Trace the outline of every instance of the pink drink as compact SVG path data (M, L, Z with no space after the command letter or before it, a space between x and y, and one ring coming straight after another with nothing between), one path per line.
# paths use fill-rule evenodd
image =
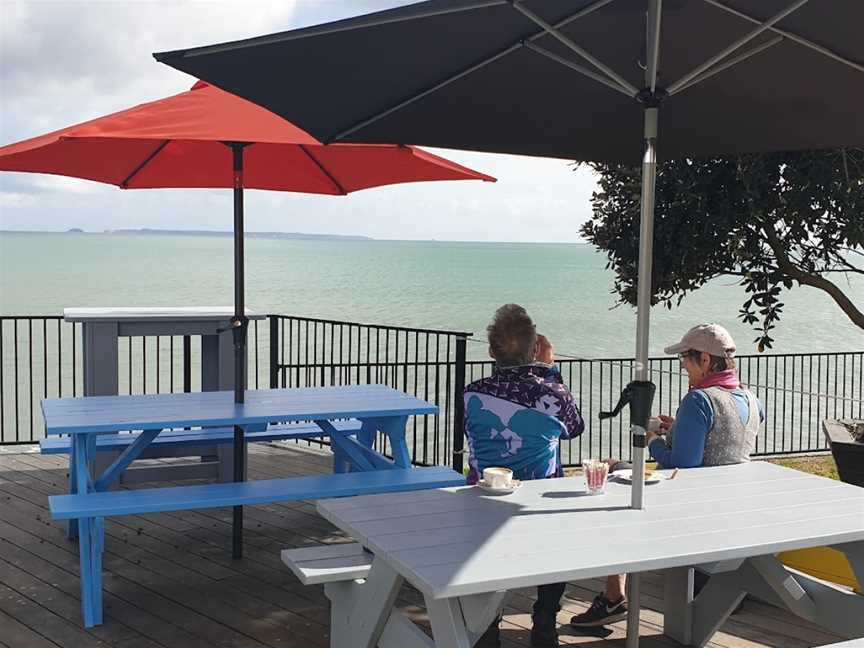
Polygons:
M590 459L584 463L584 472L589 493L594 494L603 492L607 478L609 467L607 463L599 460Z

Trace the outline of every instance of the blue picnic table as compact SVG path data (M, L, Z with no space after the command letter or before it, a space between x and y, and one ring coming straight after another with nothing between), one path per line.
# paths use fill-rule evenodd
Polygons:
M244 403L235 403L232 391L130 396L105 396L43 400L41 405L48 435L68 434L71 438L70 471L70 494L49 497L49 505L53 518L77 521L81 567L82 609L87 628L102 623L101 566L104 538L104 517L110 516L242 505L270 502L436 488L464 484L464 477L445 467L413 468L405 436L406 424L409 416L437 414L438 407L381 384L291 389L247 390ZM250 433L266 429L268 425L295 425L307 431L312 421L322 436L329 437L334 456L334 475L329 475L120 491L109 490L127 467L160 435L181 428L201 428L194 433L206 436L208 431L233 426ZM100 474L91 474L100 435L132 431L135 435L116 460ZM373 449L377 433L385 435L392 459Z

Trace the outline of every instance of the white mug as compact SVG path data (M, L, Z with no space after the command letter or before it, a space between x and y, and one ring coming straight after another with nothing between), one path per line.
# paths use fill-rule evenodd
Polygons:
M500 467L488 467L483 470L483 478L485 483L492 488L506 488L510 486L512 481L513 473L511 469Z

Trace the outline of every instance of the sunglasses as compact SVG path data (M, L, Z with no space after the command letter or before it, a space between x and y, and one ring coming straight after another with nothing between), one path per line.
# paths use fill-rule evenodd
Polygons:
M682 364L687 358L695 358L701 356L701 351L689 350L688 351L682 352L677 354L679 360Z

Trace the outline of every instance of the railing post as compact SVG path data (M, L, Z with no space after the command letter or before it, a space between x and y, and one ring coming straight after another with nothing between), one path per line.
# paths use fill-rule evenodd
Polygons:
M466 371L466 360L467 340L463 337L457 337L455 351L455 368L453 402L454 408L453 443L453 469L462 474L464 466L463 458L464 442L464 394Z
M191 391L191 335L183 335L183 391L187 393ZM131 337L130 339L130 346L131 344Z
M277 316L270 314L268 317L270 326L269 339L269 360L270 388L274 389L279 387L279 323Z

